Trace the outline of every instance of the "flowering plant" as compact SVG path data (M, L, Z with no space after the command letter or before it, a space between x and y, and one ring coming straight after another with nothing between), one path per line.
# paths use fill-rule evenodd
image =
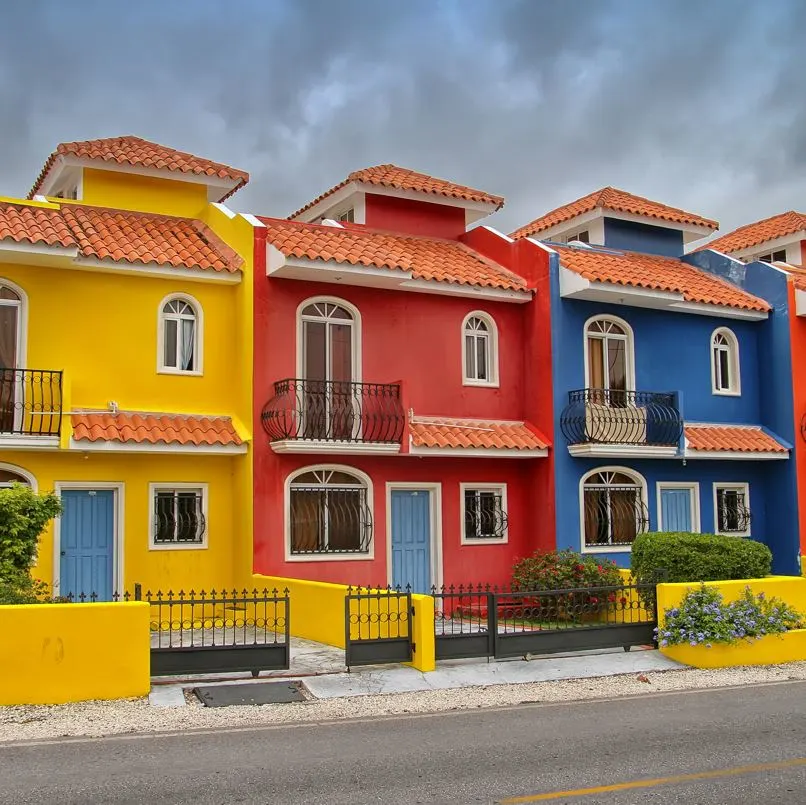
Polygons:
M689 591L678 606L665 610L665 625L655 630L657 640L661 647L686 644L693 646L703 645L709 649L713 643L734 644L742 640L759 639L765 635L780 634L792 629L803 628L804 616L789 605L777 598L767 598L763 592L755 595L748 586L740 599L730 603L725 603L721 592L717 587L702 585L698 589Z
M526 591L617 586L621 586L622 582L617 565L613 562L579 554L571 550L536 552L531 556L519 560L512 569L512 589Z

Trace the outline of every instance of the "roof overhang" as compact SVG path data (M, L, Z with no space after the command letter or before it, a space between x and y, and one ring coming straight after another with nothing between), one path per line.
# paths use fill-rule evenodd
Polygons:
M330 260L316 260L287 256L269 242L267 246L266 273L269 278L279 278L405 291L516 303L525 303L531 300L532 292L528 290L512 290L414 278L413 273L408 270L349 264Z
M560 296L563 298L597 302L723 318L746 320L764 320L768 318L768 312L686 301L682 293L664 291L604 282L592 281L565 267L560 266Z
M154 443L148 442L121 442L117 440L104 440L92 441L84 439L77 440L71 437L69 441L69 449L74 451L89 452L159 453L164 454L173 454L180 453L196 455L236 455L246 453L248 448L246 443L225 445L195 444L187 444L176 442L167 443L163 442Z
M549 448L534 449L480 448L448 447L424 447L414 445L410 437L409 453L414 456L427 457L453 457L476 458L496 458L519 459L543 458L548 456Z
M764 460L786 460L790 458L789 451L782 452L778 451L741 451L725 450L715 451L695 450L691 449L687 446L682 457L688 460L743 460L747 461Z
M572 457L581 458L587 457L596 458L635 458L639 459L679 458L680 454L678 445L668 446L634 444L628 445L600 443L582 443L568 446L568 452Z
M781 237L759 242L746 248L730 252L730 256L735 259L746 260L757 254L777 251L798 244L802 241L806 240L806 230L800 230ZM702 248L711 248L706 243Z

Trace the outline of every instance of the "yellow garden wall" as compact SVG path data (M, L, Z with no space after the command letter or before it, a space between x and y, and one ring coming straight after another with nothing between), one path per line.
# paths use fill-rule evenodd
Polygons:
M144 603L99 604L65 604L21 606L0 606L0 631L5 637L0 643L0 665L3 683L0 687L0 705L50 704L97 699L113 699L148 695L150 687L149 607Z

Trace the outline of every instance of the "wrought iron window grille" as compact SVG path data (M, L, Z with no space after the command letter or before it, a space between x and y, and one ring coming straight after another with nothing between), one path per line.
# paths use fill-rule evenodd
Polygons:
M750 529L752 514L746 503L746 497L743 491L727 489L718 489L717 495L718 529L720 533L731 534L731 533L742 534L747 533Z
M62 371L0 368L0 433L28 436L59 436L62 419Z
M160 490L155 493L155 502L154 543L159 545L174 544L203 544L206 533L206 519L203 509L203 495L200 491L186 490Z
M507 513L504 509L504 498L503 493L485 490L465 490L464 497L464 534L466 540L502 539L506 534L508 523Z
M332 554L365 554L369 552L373 534L372 514L368 505L366 488L362 486L305 486L292 484L290 494L290 554L295 555Z
M611 547L631 545L637 535L646 532L649 527L649 513L640 486L586 484L584 488L584 527L586 547Z

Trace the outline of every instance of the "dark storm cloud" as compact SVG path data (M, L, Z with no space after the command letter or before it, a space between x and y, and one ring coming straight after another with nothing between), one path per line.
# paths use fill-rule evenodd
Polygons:
M205 1L32 0L3 4L0 19L0 193L23 194L56 142L132 133L249 169L253 182L231 201L234 208L283 216L360 166L391 161L507 195L508 205L491 223L505 230L598 187L611 184L721 219L724 229L788 208L806 208L802 190L806 151L806 106L804 100L806 4L798 0L597 0L326 1L322 0Z

